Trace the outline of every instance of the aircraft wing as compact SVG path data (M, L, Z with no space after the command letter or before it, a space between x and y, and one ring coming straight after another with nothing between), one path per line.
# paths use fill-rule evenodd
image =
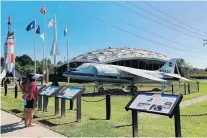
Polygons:
M162 82L168 82L165 80L161 79L157 77L155 77L144 72L140 71L136 69L126 67L118 66L111 66L121 71L131 74L133 74L133 75L145 78L155 81Z
M192 81L188 79L180 76L181 75L176 74L164 73L162 74L170 77L178 78L186 81Z

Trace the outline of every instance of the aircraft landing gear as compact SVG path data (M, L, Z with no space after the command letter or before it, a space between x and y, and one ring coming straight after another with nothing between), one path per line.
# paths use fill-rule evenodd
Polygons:
M100 93L104 92L104 88L103 87L99 87L101 88L98 88L98 92Z
M130 92L134 94L137 93L138 88L136 86L131 86L130 91Z
M96 88L97 88L99 93L100 93L104 92L103 83L99 82L96 82Z

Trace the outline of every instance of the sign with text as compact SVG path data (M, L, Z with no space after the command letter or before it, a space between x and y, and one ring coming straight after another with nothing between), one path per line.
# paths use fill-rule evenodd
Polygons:
M71 88L73 87L69 87L67 88L58 95L56 96L60 98L71 99L79 93L83 91L82 90L81 88L73 88L75 87Z
M44 85L37 85L37 88L38 90L42 88Z
M40 95L44 95L49 96L53 94L55 92L61 87L59 86L48 86L45 90L40 93Z
M179 104L181 100L181 96L179 95L162 94L146 93L140 93L133 99L132 99L126 107L126 109L133 110L158 114L167 115L171 116L173 111L177 104Z

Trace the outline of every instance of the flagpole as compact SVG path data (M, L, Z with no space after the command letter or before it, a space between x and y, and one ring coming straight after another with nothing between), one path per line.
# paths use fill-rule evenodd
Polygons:
M36 45L35 47L36 43L35 41L36 35L36 19L34 19L35 23L34 30L34 64L35 68L34 69L34 73L36 73Z
M44 19L45 24L44 28L45 34L44 32L45 37L44 41L45 53L45 64L46 68L45 66L46 72L46 76L45 81L47 85L48 82L49 74L47 62L47 47L45 43L47 35L46 30L46 24L47 26L46 19L46 14L45 12ZM45 10L46 8L46 3L45 5Z
M43 63L43 78L44 76L44 71L45 67L44 56L44 39L43 41L43 61L42 59Z
M54 67L55 72L55 76L56 74L56 59L57 61L56 52L54 55L54 65L55 69ZM54 27L53 25L55 32L54 30L54 34L57 35L57 31L56 24L56 13L55 16L55 20L54 18L55 23ZM56 37L58 36L54 36ZM56 39L56 41L57 41L57 40ZM56 77L57 77L58 76L56 76ZM55 33L56 33L56 34L55 34Z
M67 33L66 31L67 35L67 71L69 71L69 44L68 40L69 42L68 37L68 31L67 22L66 25ZM67 78L67 82L69 83L70 82L70 78L68 76Z
M14 38L13 36L14 40L14 44L16 44L15 33L15 27L14 29ZM13 76L15 79L15 63L14 66ZM14 49L14 56L15 54L15 47ZM15 62L15 56L14 58L14 64Z

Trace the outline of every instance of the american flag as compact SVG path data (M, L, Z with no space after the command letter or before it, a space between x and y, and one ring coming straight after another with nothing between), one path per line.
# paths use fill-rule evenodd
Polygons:
M54 20L52 18L51 20L48 24L48 28L53 26L54 22Z
M43 6L40 11L44 16L46 13L46 8L47 7Z

